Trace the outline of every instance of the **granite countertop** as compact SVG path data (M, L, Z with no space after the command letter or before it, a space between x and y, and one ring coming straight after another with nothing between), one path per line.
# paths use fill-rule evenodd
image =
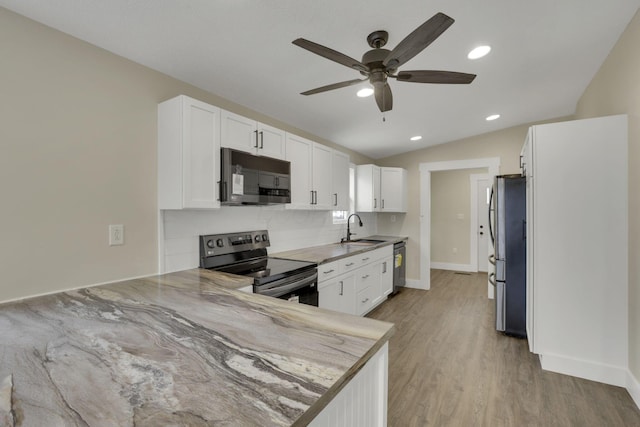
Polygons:
M288 426L306 425L393 334L393 324L336 313L308 306L225 288L230 278L213 271L195 269L49 295L0 305L0 420L9 425L85 426L230 425Z
M291 259L295 260L313 262L320 265L347 257L373 250L399 242L408 240L408 237L375 235L357 239L353 242L337 243L304 248L270 254L273 257ZM380 240L381 243L363 246L357 243L357 240L369 240Z

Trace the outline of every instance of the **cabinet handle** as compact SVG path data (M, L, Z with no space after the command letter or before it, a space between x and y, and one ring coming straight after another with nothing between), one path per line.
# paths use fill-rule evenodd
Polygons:
M338 205L338 197L337 193L334 193L334 199L335 197L334 206L336 206Z
M314 203L312 204L317 205L317 191L313 191L314 195Z
M261 131L259 132L260 136L260 149L261 149L265 148L262 146L264 145L263 142L263 131Z
M254 148L258 148L258 131L256 130L254 131L255 135L255 144Z
M345 264L346 267L349 267L354 265L354 263L353 262Z
M324 273L322 274L329 274L335 271L333 270L335 269L331 269L327 271L322 272Z
M382 272L383 274L387 272L387 262L385 262L387 261L383 262L383 272Z
M363 258L362 261L364 262L369 260L370 259L368 256L367 258Z
M369 298L367 298L361 301L363 304L367 302L368 300L369 302Z
M374 198L374 208L377 208L377 200L378 199Z
M381 202L381 208L384 209L384 199L382 199Z
M343 294L343 281L340 281L340 291L339 295L342 296Z
M520 165L519 165L521 169L523 168L524 164L523 159L523 155L520 155Z
M314 191L312 190L310 191L311 195L311 200L310 204L313 205L314 203Z
M366 275L362 276L362 279L366 279L370 276L369 275Z

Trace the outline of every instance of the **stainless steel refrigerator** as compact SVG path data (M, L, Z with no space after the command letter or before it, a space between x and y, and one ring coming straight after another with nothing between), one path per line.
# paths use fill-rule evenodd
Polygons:
M510 336L526 337L526 178L519 175L504 175L496 177L492 188L489 215L490 232L495 251L495 272L490 279L495 286L496 329Z

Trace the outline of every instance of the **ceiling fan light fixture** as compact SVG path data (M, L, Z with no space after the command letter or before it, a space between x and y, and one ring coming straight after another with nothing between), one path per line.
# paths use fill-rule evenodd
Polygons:
M359 90L358 89L357 96L362 98L371 96L374 92L373 88L367 87L366 87Z
M418 135L414 136L409 139L412 141L418 141L422 139L422 136Z
M487 117L486 118L487 121L493 121L499 118L500 118L500 114L494 114L492 115L491 115Z
M479 46L470 51L467 57L472 60L481 58L485 56L491 51L491 47L487 45L482 45L484 46Z

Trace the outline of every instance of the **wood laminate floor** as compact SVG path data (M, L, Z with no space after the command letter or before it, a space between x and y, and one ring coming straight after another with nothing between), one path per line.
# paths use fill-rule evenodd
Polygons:
M389 398L388 427L438 426L640 426L640 413L625 389L563 375L542 371L537 357L529 352L526 340L508 337L494 331L494 303L486 297L487 274L456 274L450 271L432 270L431 291L405 289L370 313L369 317L396 323L397 330L390 342L389 369Z

